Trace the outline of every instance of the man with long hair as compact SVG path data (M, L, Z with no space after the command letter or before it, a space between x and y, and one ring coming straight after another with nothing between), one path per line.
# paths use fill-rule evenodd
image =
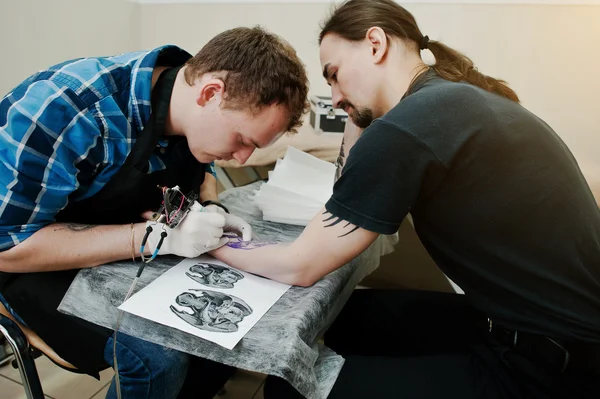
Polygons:
M212 253L221 260L236 267L280 281L307 287L361 253L381 234L394 234L407 214L411 213L417 234L440 269L464 290L465 295L395 290L357 290L326 334L324 343L346 359L329 398L564 398L597 397L600 387L600 210L572 154L550 126L519 104L517 94L504 82L480 73L465 55L421 33L413 16L392 0L349 0L338 7L324 25L320 35L320 56L324 77L331 86L333 104L347 111L353 123L364 130L349 153L329 201L295 242L243 251L225 246ZM294 398L300 396L281 379L268 378L265 388L265 398ZM420 51L429 49L436 59L433 65L424 64Z

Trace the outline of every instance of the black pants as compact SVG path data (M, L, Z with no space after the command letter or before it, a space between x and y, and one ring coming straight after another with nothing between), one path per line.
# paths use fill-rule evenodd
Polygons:
M586 375L569 372L561 373L542 369L507 348L493 342L486 336L486 317L475 310L462 295L422 291L368 290L356 290L336 320L325 335L325 344L346 359L345 363L328 399L377 398L461 398L600 398L600 375ZM269 376L266 381L264 392L265 399L288 399L303 397L281 378Z

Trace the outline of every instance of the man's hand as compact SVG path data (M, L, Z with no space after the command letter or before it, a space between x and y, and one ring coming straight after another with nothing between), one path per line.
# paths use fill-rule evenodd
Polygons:
M223 228L224 232L232 232L242 237L242 241L250 241L252 238L252 227L245 221L241 218L235 215L227 214L225 217L225 224Z
M163 223L147 222L145 226L153 228L148 237L147 246L153 253L156 248L164 231L166 234L158 253L159 255L172 254L189 258L193 258L220 247L228 242L227 238L222 238L225 224L225 216L212 212L203 212L195 210L191 210L177 227L172 229Z
M211 204L203 208L207 212L217 213L223 215L225 219L225 223L223 229L225 233L232 232L242 237L243 241L248 241L252 239L252 229L250 225L241 218L237 216L230 214L226 213L225 210L217 205Z

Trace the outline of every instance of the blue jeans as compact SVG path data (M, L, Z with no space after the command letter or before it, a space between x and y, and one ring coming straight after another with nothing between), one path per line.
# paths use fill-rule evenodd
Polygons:
M119 372L122 399L136 398L153 399L164 399L177 398L185 380L190 362L190 356L184 353L145 341L122 333L117 333L117 341L116 354ZM114 368L113 351L114 341L112 335L107 342L104 353L104 358L107 363ZM116 380L114 377L106 397L106 399L117 399Z
M120 333L117 336L117 358L122 397L124 399L212 399L234 373L236 369L230 366L190 355ZM104 355L105 361L114 368L113 359L113 338L110 336L105 347ZM116 380L112 380L106 399L116 399Z

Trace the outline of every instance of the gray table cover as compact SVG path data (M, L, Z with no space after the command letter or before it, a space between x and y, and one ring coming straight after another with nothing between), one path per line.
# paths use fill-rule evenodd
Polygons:
M119 331L161 345L246 370L283 377L308 399L321 399L327 397L345 360L318 342L320 336L337 315L358 283L378 266L383 244L378 240L360 256L341 268L331 273L310 287L291 287L242 339L232 351L209 341L128 313L124 313ZM129 261L120 261L80 271L59 306L59 311L81 318L104 327L114 328L118 314L118 309L130 287L139 265ZM262 182L258 182L247 186L230 189L221 194L220 199L232 213L242 217L252 225L253 231L260 239L287 242L293 241L302 231L304 227L263 221L259 209L253 204L252 197ZM162 256L147 265L136 286L135 293L183 259L173 256Z

